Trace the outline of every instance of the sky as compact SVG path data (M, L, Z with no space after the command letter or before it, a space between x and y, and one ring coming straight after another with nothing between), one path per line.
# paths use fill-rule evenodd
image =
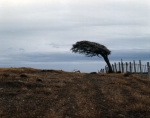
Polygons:
M119 62L121 59L125 62L129 62L134 60L138 63L139 60L142 60L143 64L150 61L150 0L80 0L0 0L0 67L30 67L44 69L55 69L68 71L72 71L75 69L85 72L97 71L105 67L106 64L103 58L95 57L85 57L85 55L76 54L71 52L72 45L79 41L85 40L99 43L106 46L111 51L111 55L108 56L112 65L115 62Z

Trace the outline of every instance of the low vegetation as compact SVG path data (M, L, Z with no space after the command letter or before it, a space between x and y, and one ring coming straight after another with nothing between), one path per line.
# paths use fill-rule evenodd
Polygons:
M59 70L42 70L30 68L1 68L0 71L0 118L150 118L150 81L146 78L131 74L127 76L123 74L119 73L115 73L105 74L99 73L97 74L83 73L67 72Z

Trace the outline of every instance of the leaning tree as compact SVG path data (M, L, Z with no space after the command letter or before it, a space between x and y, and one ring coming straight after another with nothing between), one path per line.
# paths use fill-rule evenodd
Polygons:
M88 57L91 57L96 56L100 57L102 56L107 64L109 69L108 73L109 72L113 72L112 69L112 68L109 61L108 56L110 53L111 55L111 51L108 49L103 45L93 42L87 41L78 41L80 42L76 42L76 44L73 44L72 49L71 47L72 52L76 53L78 52L80 54L84 54Z

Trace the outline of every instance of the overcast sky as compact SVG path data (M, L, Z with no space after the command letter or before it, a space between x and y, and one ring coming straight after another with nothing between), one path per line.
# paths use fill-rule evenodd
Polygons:
M95 57L91 58L79 54L75 54L70 51L73 43L74 45L77 41L86 40L96 42L106 46L107 48L111 50L111 54L109 57L111 63L117 62L121 60L121 57L126 63L133 60L137 61L141 59L144 63L150 60L150 1L148 0L79 0L0 0L0 67L29 67L51 69L60 69L70 71L77 69L84 72L97 71L101 68L103 68L106 64L102 58Z

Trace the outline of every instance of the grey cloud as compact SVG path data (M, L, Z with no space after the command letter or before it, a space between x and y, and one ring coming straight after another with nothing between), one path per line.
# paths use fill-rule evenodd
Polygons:
M8 49L8 50L12 50L15 49L11 47L9 48Z
M117 60L115 61L119 60L124 59L122 60L129 61L136 60L149 61L150 57L149 50L141 49L136 50L138 49L134 50L136 49L129 50L131 49L126 49L128 50L123 50L115 51L117 50L112 51L112 54L110 56L110 60L114 61Z
M21 48L18 49L21 51L25 51L25 49Z
M78 54L68 52L64 53L28 53L12 54L6 56L6 57L11 59L13 59L9 61L15 61L20 62L18 61L29 62L50 62L48 63L55 62L71 62L94 61L103 61L103 58L95 57L86 57L86 56L82 54ZM149 52L148 50L144 50L145 49L141 50L112 50L110 57L109 55L110 60L120 60L121 58L125 60L131 60L135 59L140 60L138 59L143 60L149 60L150 57Z
M19 8L21 7L11 10L10 8L11 17L15 17L10 20L11 21L4 20L6 23L2 23L2 27L4 25L3 29L7 28L10 29L17 28L22 29L20 28L27 29L41 29L45 27L48 27L49 29L58 30L65 30L68 26L68 28L86 26L86 27L89 25L93 26L93 25L97 26L112 25L131 25L136 24L134 25L144 24L146 23L141 20L137 20L140 19L144 12L145 13L149 11L145 8L147 7L142 7L142 13L138 14L141 10L136 7L136 5L126 4L125 4L121 2L113 2L111 5L109 2L105 4L104 5L102 1L98 4L94 4L88 5L84 7L80 4L73 5L71 4L67 4L71 6L70 7L69 9L63 8L61 6L57 5L53 5L53 6L49 4L44 6L34 6L26 8ZM131 20L135 18L131 15L137 14L136 15L141 17L140 18L133 20ZM149 16L143 15L147 18ZM120 9L121 10L124 9L121 13ZM14 14L18 14L17 16ZM140 6L142 5L137 4ZM146 18L145 21L147 21ZM104 21L108 20L107 21L107 22Z
M17 6L4 6L0 8L0 25L1 23L0 32L0 36L1 44L0 49L1 57L4 57L6 60L1 59L3 63L10 65L15 64L25 65L34 64L37 68L36 63L40 67L44 67L48 63L58 63L87 62L87 63L91 62L104 61L96 57L88 58L83 55L69 53L65 53L65 51L70 51L71 46L76 42L82 40L87 40L97 42L104 45L109 49L112 50L112 54L109 56L111 60L120 60L121 57L126 60L135 59L149 60L148 56L149 42L150 33L149 32L150 19L149 12L149 1L147 0L145 2L138 0L123 1L117 0L111 1L113 0L100 1L96 0L92 1L75 1L67 1L66 3L58 1L53 3L49 2L46 4L36 4Z
M76 54L68 52L64 53L25 53L15 54L5 55L1 55L1 61L3 61L3 64L2 62L1 67L31 67L43 69L42 68L60 69L68 71L72 71L74 69L78 69L84 72L97 71L104 67L106 64L103 58L93 57L85 57L85 55ZM146 62L149 61L150 57L148 50L121 50L117 51L113 49L111 55L109 55L110 63L119 62L122 58L124 62L128 62L130 61L137 60L135 61L141 60Z
M50 43L52 44L48 44L54 48L60 48L60 45L55 43Z

